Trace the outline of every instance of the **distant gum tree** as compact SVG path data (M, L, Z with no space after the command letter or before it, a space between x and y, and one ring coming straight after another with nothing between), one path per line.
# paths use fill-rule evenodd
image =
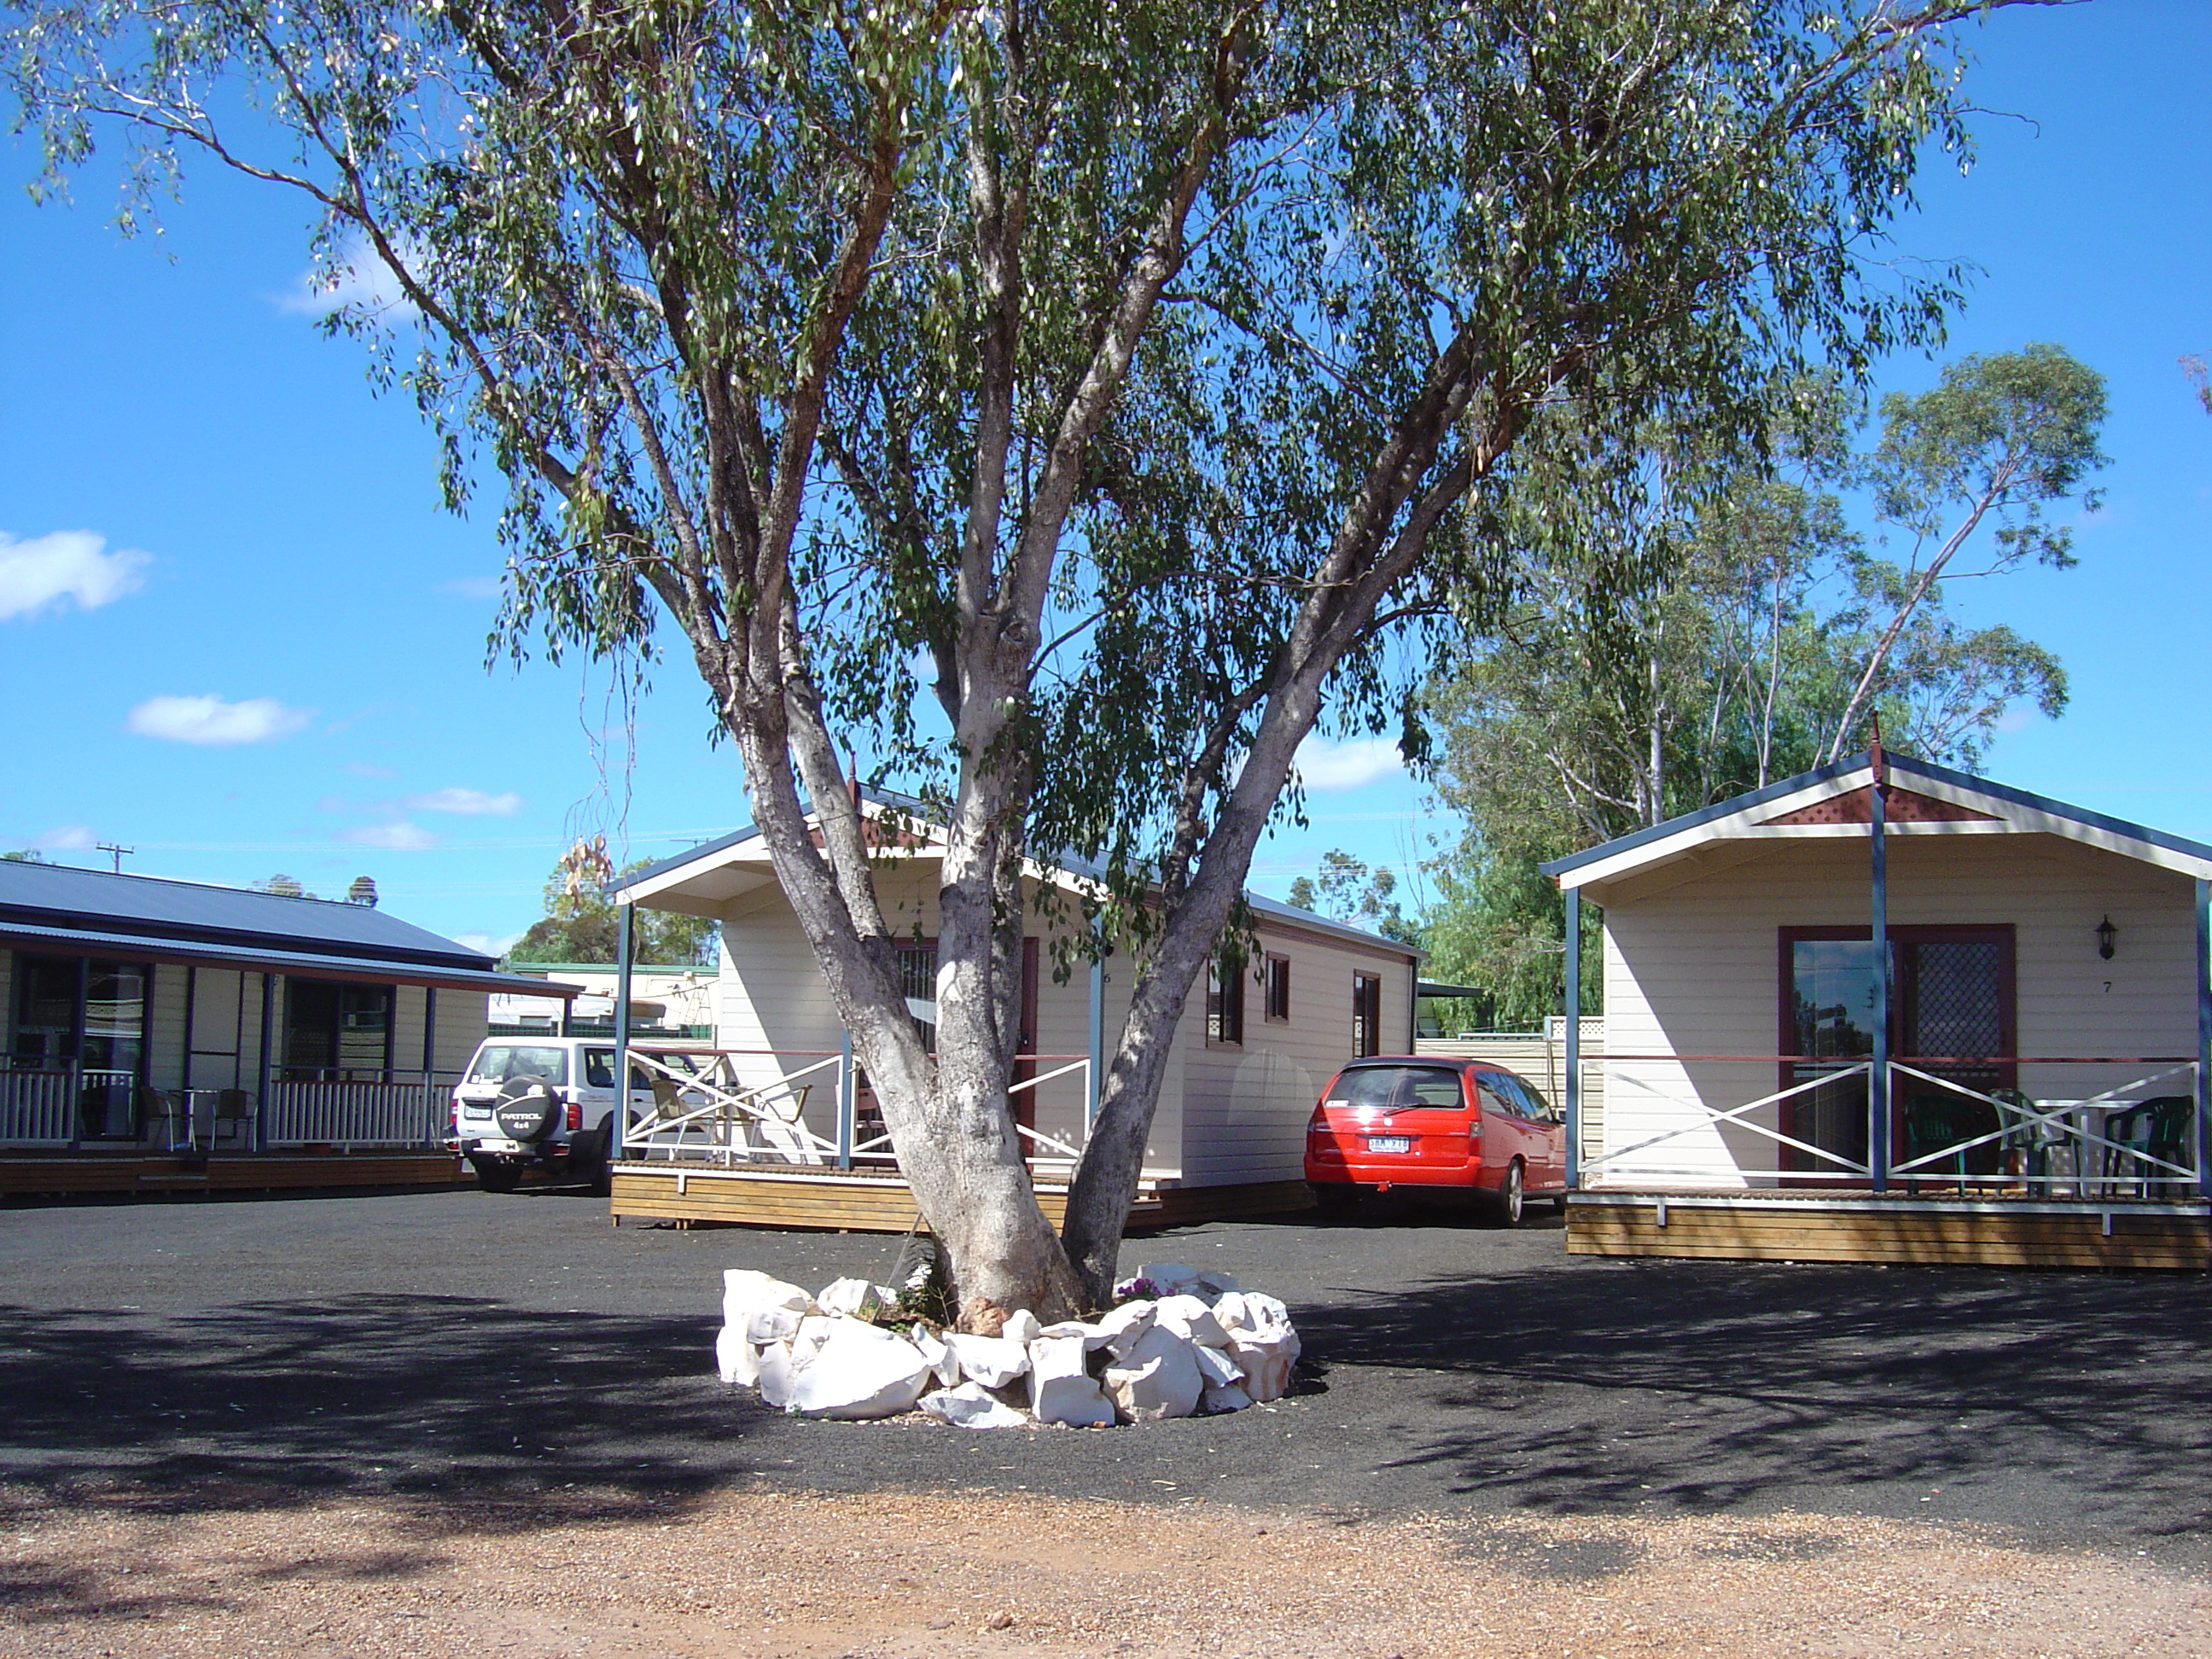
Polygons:
M1178 1016L1226 928L1308 732L1392 730L1409 700L1391 642L1457 591L1511 591L1515 551L1490 531L1528 422L1562 395L1624 426L1692 409L1717 429L1743 422L1773 374L1822 361L1844 375L1938 329L1954 282L1868 258L1911 194L1919 156L1963 149L1956 26L1995 9L1979 0L1232 0L832 3L312 0L27 0L8 27L15 92L58 183L110 137L125 144L127 223L191 157L291 187L311 207L326 276L367 268L396 304L337 313L441 433L456 501L482 461L507 477L510 637L602 653L647 651L657 617L672 621L743 762L754 820L872 1085L921 1210L946 1247L965 1324L988 1331L1017 1305L1054 1317L1105 1297ZM1058 1238L1038 1209L1007 1099L1017 1042L1024 860L1064 848L1099 861L1086 938L1124 951L1133 989ZM843 754L929 793L944 826L935 1053L915 1030Z

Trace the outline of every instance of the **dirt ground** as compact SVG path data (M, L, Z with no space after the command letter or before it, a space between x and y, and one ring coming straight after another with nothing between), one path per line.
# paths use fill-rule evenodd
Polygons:
M303 1501L297 1492L199 1493L184 1508L174 1493L97 1482L65 1493L20 1486L0 1491L0 1654L114 1659L267 1651L308 1656L577 1655L902 1659L951 1655L1506 1656L1615 1659L1647 1656L2199 1656L2212 1651L2212 1589L2146 1560L2035 1549L1958 1528L1831 1516L1469 1519L1264 1512L1203 1501L1133 1505L975 1492L821 1496L756 1491L665 1502L577 1489L524 1505L398 1494Z

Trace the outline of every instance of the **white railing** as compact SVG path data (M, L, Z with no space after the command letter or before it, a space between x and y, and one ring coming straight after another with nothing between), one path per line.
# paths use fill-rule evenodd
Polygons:
M271 1081L266 1121L266 1146L402 1146L441 1145L448 1133L451 1082L427 1073L402 1074L386 1080Z
M76 1074L69 1069L0 1072L0 1145L21 1146L66 1146L75 1138Z
M896 1170L889 1133L859 1120L856 1069L843 1054L788 1049L688 1051L684 1059L708 1062L704 1072L690 1070L635 1048L629 1061L653 1081L656 1104L649 1108L631 1105L623 1155L632 1159L708 1162L726 1167L760 1164ZM1027 1144L1032 1170L1045 1176L1070 1172L1081 1155L1090 1062L1085 1056L1024 1055L1024 1064L1049 1067L1010 1085L1009 1095L1043 1100L1045 1085L1056 1085L1054 1115L1061 1134L1017 1122L1016 1133ZM788 1071L769 1071L794 1060L808 1062Z
M1917 1064L1887 1062L1889 1118L1899 1149L1876 1170L1872 1158L1853 1157L1786 1133L1779 1127L1782 1103L1809 1092L1874 1076L1872 1061L1844 1065L1734 1107L1711 1105L1686 1077L1652 1080L1627 1062L1782 1064L1790 1056L1611 1055L1607 1076L1613 1094L1613 1127L1628 1142L1583 1160L1584 1185L1711 1182L1721 1173L1757 1182L1885 1186L1910 1194L1927 1190L2075 1200L2195 1197L2201 1190L2196 1111L2197 1063L2185 1060L2067 1057L1949 1062L1985 1073L1996 1066L2159 1066L2159 1069L2085 1097L2033 1098L2015 1090L1981 1091ZM1761 1138L1777 1148L1772 1164L1750 1164L1729 1152L1724 1166L1655 1151L1724 1131ZM1631 1090L1657 1099L1676 1121L1646 1134L1629 1129L1638 1118ZM1811 1160L1812 1168L1783 1168L1784 1146ZM1937 1109L1947 1100L1963 1103L1951 1115Z

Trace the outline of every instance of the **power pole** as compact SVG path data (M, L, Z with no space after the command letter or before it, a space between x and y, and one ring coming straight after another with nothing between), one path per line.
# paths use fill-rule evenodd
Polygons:
M96 850L107 852L112 854L113 872L120 874L122 857L126 854L135 854L136 848L112 843L96 843Z

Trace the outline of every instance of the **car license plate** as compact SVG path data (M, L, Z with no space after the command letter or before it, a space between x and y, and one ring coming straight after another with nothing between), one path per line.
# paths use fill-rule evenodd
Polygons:
M1412 1139L1410 1136L1398 1135L1369 1136L1367 1144L1370 1152L1404 1154L1412 1151Z

